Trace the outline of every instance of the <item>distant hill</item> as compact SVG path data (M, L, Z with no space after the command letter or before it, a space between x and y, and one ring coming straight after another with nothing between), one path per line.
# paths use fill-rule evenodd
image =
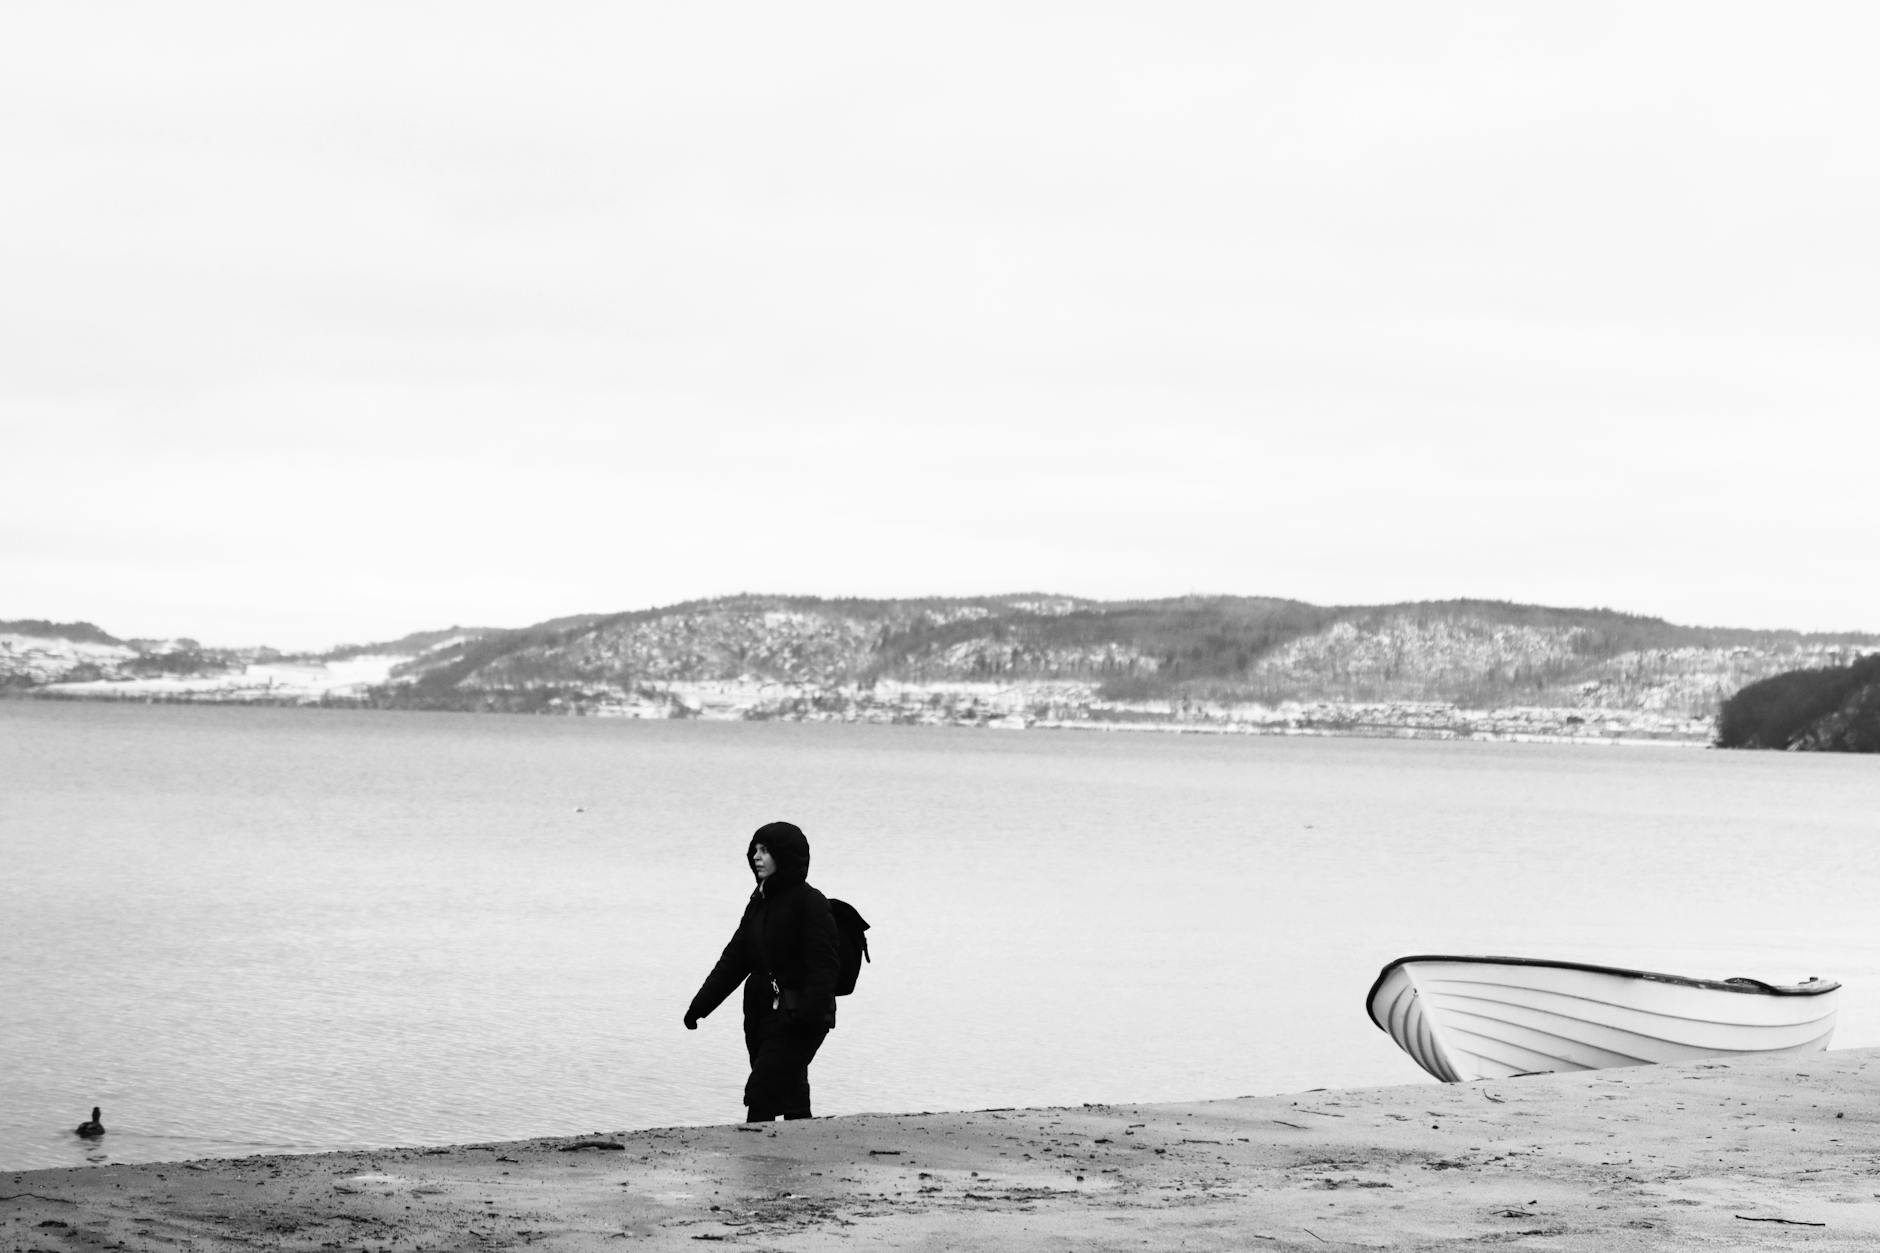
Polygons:
M1202 597L1110 602L1041 593L973 598L857 600L741 595L501 632L410 662L396 673L403 686L379 694L390 703L457 708L528 705L543 695L701 681L868 687L877 683L1048 682L1084 684L1102 699L1236 702L1323 701L1445 701L1476 708L1511 703L1658 709L1707 716L1743 683L1798 666L1836 664L1860 649L1880 646L1880 637L1688 627L1604 609L1571 609L1468 600L1332 608L1276 598Z
M502 632L502 628L453 626L448 628L413 632L395 640L358 644L346 644L322 653L306 654L328 660L341 660L370 655L414 656L432 651L444 646L452 646Z
M1786 672L1749 684L1722 702L1717 721L1716 745L1729 748L1804 749L1855 752L1880 752L1880 652L1846 665Z
M617 716L1071 725L1135 724L1273 732L1705 739L1723 703L1748 685L1790 672L1830 672L1880 648L1880 636L1687 627L1624 612L1464 600L1328 607L1280 598L1208 596L1110 602L1042 592L975 597L852 599L742 594L619 613L570 615L519 628L451 627L314 655L97 642L0 634L0 687L52 696L321 703L390 708L580 713Z
M78 643L87 643L111 646L121 645L125 642L111 636L90 622L59 623L35 619L0 621L0 635L9 634L46 639L60 639Z

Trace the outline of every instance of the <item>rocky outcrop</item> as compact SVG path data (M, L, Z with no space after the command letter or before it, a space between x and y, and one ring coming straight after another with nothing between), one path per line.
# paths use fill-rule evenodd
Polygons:
M1793 736L1787 747L1792 750L1872 753L1880 751L1880 685L1869 685L1855 691L1832 712L1823 716Z

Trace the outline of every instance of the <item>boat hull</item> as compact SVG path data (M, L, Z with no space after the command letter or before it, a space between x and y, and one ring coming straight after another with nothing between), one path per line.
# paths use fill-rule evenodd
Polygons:
M1815 980L1785 987L1748 980L1714 981L1592 965L1521 958L1422 956L1401 958L1384 967L1366 1000L1371 1019L1429 1073L1446 1082L1504 1078L1521 1074L1684 1062L1705 1057L1816 1052L1827 1048L1838 1008L1839 983Z

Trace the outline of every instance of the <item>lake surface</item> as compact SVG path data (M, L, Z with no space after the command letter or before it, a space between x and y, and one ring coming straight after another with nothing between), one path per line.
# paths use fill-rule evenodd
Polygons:
M1838 978L1848 985L1835 1047L1880 1045L1880 759L1656 748L770 724L668 723L470 715L0 701L0 1168L463 1142L739 1119L744 1063L735 999L689 1033L682 1012L734 926L752 882L741 855L754 827L784 817L810 834L813 883L867 915L875 958L811 1072L819 1114L1190 1099L1429 1080L1365 1016L1363 998L1383 963L1414 951L1540 955L1716 977ZM90 1147L69 1132L96 1104L110 1133Z

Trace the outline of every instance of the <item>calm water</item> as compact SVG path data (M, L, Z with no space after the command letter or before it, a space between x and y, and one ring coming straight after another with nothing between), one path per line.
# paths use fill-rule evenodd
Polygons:
M869 916L876 956L812 1073L819 1113L1199 1098L1427 1080L1367 1019L1361 1001L1381 964L1405 952L1452 951L1547 955L1713 976L1836 977L1849 984L1836 1046L1880 1045L1880 760L1697 750L702 723L11 702L0 712L0 1168L472 1141L737 1119L743 1066L734 1002L688 1034L681 1012L733 927L751 881L740 859L749 831L774 817L798 821L814 844L813 882ZM96 1103L111 1134L90 1148L69 1133Z

